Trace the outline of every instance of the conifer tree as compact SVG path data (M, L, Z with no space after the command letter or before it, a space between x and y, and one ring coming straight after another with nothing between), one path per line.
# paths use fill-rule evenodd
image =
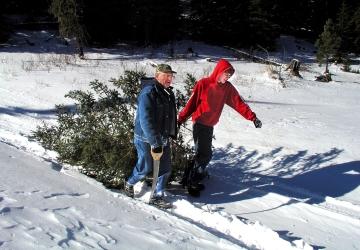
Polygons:
M339 49L340 54L338 56L339 58L344 59L346 59L342 57L346 57L344 54L351 51L352 43L352 36L351 27L352 23L351 16L351 11L345 0L343 0L342 4L339 11L337 15L337 24L336 22L337 32L341 39L341 45Z
M354 33L353 44L354 52L356 53L360 53L360 4L354 14L353 19L352 17L353 28L353 35Z
M179 13L178 12L179 0L155 0L151 1L141 0L134 0L130 2L129 11L133 12L129 17L129 26L132 28L130 36L141 45L157 45L174 39L178 26Z
M303 34L309 30L309 12L312 10L309 10L308 1L303 0L303 1L274 0L273 0L269 1L266 1L266 9L271 12L271 18L276 24L280 26L281 31L285 34L295 34L293 35Z
M248 37L249 35L251 41L253 45L260 45L269 49L274 49L274 42L278 35L278 27L271 20L272 12L271 14L270 8L265 0L251 0L249 7L249 27L250 31Z
M224 45L247 46L251 43L248 35L249 33L249 16L248 12L249 4L249 0L241 1L231 0L217 1L213 1L191 0L189 7L189 15L187 15L188 32L194 39L198 39L202 41Z
M80 58L84 57L83 48L86 43L86 34L85 29L82 23L83 11L83 5L81 0L52 0L49 11L57 18L59 25L59 31L61 36L70 38L75 37L77 45Z
M107 0L105 1L84 1L83 18L82 16L83 22L86 28L86 32L89 44L94 45L99 45L104 47L115 44L121 39L129 42L131 39L130 31L132 27L129 23L129 17L133 16L136 9L129 8L130 0Z
M116 88L112 88L96 80L90 83L91 91L74 90L69 92L66 96L74 100L76 105L70 107L62 105L57 105L57 125L50 125L45 123L32 133L32 139L39 141L47 149L57 151L59 162L79 166L81 172L98 180L107 186L116 187L122 187L122 180L130 174L136 162L136 151L133 143L134 133L134 122L137 106L137 97L141 88L140 79L145 76L145 72L125 71L124 75L117 79L109 80ZM173 168L172 179L179 179L187 162L191 149L184 137L184 127L178 132L178 139L172 142L172 162ZM177 91L176 96L178 110L184 106L188 97ZM194 85L195 79L192 75L187 75L187 81L188 88Z
M1 13L0 14L0 43L3 42L5 42L7 40L8 36L5 23L3 17Z
M316 42L315 46L316 46L318 50L316 55L317 59L321 64L325 61L326 66L325 71L325 73L329 73L328 67L329 59L332 56L336 54L341 44L341 40L340 38L336 33L335 26L332 20L328 19L325 24L323 32L320 35Z

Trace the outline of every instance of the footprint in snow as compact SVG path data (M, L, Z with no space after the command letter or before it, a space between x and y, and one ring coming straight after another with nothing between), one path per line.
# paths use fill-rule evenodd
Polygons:
M20 207L5 207L0 210L0 215L2 215L12 212L12 210L22 210L25 208L22 206Z

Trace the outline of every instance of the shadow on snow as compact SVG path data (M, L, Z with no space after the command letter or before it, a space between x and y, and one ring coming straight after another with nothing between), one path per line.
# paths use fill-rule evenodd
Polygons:
M57 114L57 110L56 108L52 109L35 109L16 107L0 107L0 115L4 114L12 116L17 116L24 115L29 116L34 118L45 119L53 119L53 116ZM67 108L72 109L76 106L73 105L68 105Z
M49 115L50 116L56 114L56 109L47 109L43 110L39 109L32 109L16 107L0 107L0 114L4 114L12 116L27 115L33 117L37 117L43 119L48 118L46 119L50 119Z
M360 184L360 161L355 161L339 164L331 164L331 161L338 157L344 151L336 148L333 148L326 152L322 153L311 154L306 150L302 150L292 154L283 155L283 147L279 147L265 154L261 154L256 150L252 151L248 151L243 147L233 148L231 144L224 148L215 150L212 162L209 169L210 175L210 180L205 180L206 188L203 196L196 198L190 198L194 201L210 204L221 204L250 199L267 195L269 193L274 193L284 195L290 198L289 201L269 210L275 209L279 207L302 201L312 204L323 202L326 196L337 198L341 197L357 188Z

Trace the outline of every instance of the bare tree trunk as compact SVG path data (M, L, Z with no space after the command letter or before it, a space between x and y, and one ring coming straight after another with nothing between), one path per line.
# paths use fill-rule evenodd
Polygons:
M329 73L328 65L329 63L328 64L329 60L328 56L326 56L326 66L324 74L325 73Z
M325 61L325 72L321 75L316 77L316 81L327 82L333 81L332 80L332 79L331 75L329 71L329 58L330 57L326 56Z
M76 40L78 52L78 55L80 59L85 59L83 48L83 44L77 37Z

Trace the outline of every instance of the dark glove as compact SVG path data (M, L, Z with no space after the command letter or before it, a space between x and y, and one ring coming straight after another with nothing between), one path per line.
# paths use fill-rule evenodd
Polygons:
M262 123L258 118L254 118L256 119L253 121L255 127L257 128L261 128L262 127Z
M181 123L178 121L177 122L177 129L180 130Z
M155 153L162 153L163 149L163 147L161 146L153 148L152 147L152 152Z
M155 148L151 148L151 154L154 160L160 160L161 157L163 153L163 147L161 146Z

